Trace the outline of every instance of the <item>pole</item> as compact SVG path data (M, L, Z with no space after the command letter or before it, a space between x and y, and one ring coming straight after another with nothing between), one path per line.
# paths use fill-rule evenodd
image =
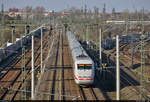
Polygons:
M134 56L133 58L134 52L134 48L133 41L133 37L131 37L131 69L133 69L134 60L133 62Z
M25 94L24 90L25 92L24 87L24 50L23 43L22 34L21 37L21 42L22 54L22 71L21 69L22 73L22 81L23 85L22 83L23 89L21 96L21 100L25 100ZM12 41L13 44L13 39ZM13 27L11 28L13 29ZM11 37L13 38L13 36ZM12 30L12 31L13 31L14 30Z
M54 10L52 11L53 15L53 25L55 28L55 23L54 14Z
M101 39L102 39L101 36L102 32L100 27L99 32L99 54L100 64L99 62L100 66L100 74L102 71L102 65L101 67L102 63L102 52Z
M12 27L12 44L14 42L13 39L13 32L14 32Z
M43 72L42 65L43 61L42 63L43 55L42 49L43 47L43 42L42 44L43 40L43 30L41 26L41 74Z
M117 77L116 84L116 93L117 91L116 95L116 99L119 100L120 100L120 70L119 66L120 68L119 61L119 37L117 34L116 39L116 66L117 64L116 69L116 79Z
M144 23L142 23L142 28L143 32L142 30L141 41L141 73L140 86L140 94L141 92L140 96L140 100L143 100L142 94L143 94L144 80L144 75L145 69L144 71L145 63L145 59L144 55L145 57L144 48L145 43L144 42L145 34L144 27ZM142 14L142 21L144 21L144 9L143 7Z
M27 97L26 92L26 86L25 73L25 48L26 47L22 46L22 79L23 83L22 84L24 92L23 90L22 95L22 100L26 100L26 95Z
M128 20L124 21L126 22L126 35L128 32Z
M142 94L143 95L144 81L145 69L144 71L145 63L145 59L144 55L145 57L144 48L145 43L144 45L145 42L144 41L145 36L143 35L145 34L143 30L142 34L143 33L141 36L141 72L140 85L140 94L141 92L140 96L140 100L143 100Z
M83 35L82 33L83 37L82 35L83 42L85 40L84 33L85 35L84 29L84 25L82 25L83 29L82 27Z
M27 28L25 24L25 37L27 34Z
M31 72L32 76L31 82L32 80L31 84L31 88L32 86L31 91L31 99L34 100L34 34L32 34L32 74Z
M99 33L98 28L98 24L96 24L96 37L98 37ZM97 38L96 39L96 52L98 49L98 44L99 42Z
M12 43L14 43L14 38L15 26L12 26Z
M134 56L133 58L134 51L133 44L130 46L132 46L131 51L131 66L132 70L133 68L134 60L133 62Z
M86 43L88 44L89 43L89 39L88 28L88 23L86 26Z
M2 16L2 26L3 28L1 36L1 45L3 48L3 46L5 42L5 36L4 38L5 32L5 21L4 8L4 4L2 4L2 12L1 10Z

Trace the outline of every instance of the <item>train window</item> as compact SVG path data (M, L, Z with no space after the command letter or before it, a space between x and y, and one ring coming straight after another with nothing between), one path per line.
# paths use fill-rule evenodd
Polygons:
M82 70L83 69L92 69L92 64L78 64L78 69Z
M85 67L85 69L91 69L92 67L92 65L91 64L87 64L83 67Z
M82 64L78 64L78 69L84 69L84 65Z

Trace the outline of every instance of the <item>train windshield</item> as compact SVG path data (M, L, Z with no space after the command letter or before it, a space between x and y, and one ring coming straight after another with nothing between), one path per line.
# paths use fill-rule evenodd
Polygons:
M86 69L92 69L92 64L78 64L78 69L82 70L83 68L83 70Z

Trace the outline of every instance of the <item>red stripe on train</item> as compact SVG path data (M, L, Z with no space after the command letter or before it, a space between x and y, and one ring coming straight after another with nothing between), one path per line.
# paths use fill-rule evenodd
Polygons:
M77 81L79 79L74 75L74 77Z
M92 78L88 78L85 80L92 80Z
M74 74L74 78L77 80L94 80L91 78L84 79L82 78L77 78Z

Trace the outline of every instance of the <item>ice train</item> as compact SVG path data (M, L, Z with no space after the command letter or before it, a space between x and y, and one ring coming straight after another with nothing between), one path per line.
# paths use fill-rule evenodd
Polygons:
M95 71L94 64L93 60L91 59L81 45L76 38L74 34L70 31L69 30L66 34L68 39L69 45L71 51L73 62L73 67L74 75L75 83L76 83L80 85L89 85L93 84L94 80Z

